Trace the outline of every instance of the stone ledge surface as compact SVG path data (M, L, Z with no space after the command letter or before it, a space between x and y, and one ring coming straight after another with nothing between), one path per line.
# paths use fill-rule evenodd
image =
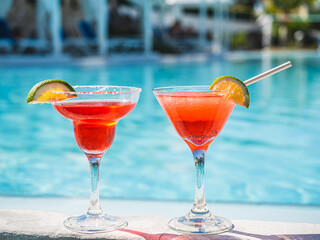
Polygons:
M213 239L218 240L240 240L244 239L249 240L298 240L302 239L309 240L320 240L320 224L294 223L236 220L232 221L235 227L232 231L219 235L182 235L170 230L167 225L168 219L161 217L149 216L151 217L125 217L129 224L124 230L105 233L93 234L78 234L65 229L62 223L69 215L61 213L39 211L21 210L0 210L0 240L45 240L52 239L60 240L91 239L140 240L167 240L171 239L180 240L209 240Z

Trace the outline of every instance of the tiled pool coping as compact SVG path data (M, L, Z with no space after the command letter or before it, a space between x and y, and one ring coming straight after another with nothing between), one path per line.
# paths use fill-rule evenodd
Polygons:
M168 219L161 217L148 217L144 216L132 217L125 217L129 224L125 229L108 233L92 234L87 235L75 233L67 230L62 224L63 220L69 215L65 214L51 212L24 210L0 210L0 239L4 240L19 239L29 240L56 239L62 240L81 239L123 239L140 240L145 239L149 240L158 239L192 240L203 239L201 240L212 239L235 240L244 239L276 240L287 239L285 240L302 239L311 240L320 239L320 224L293 223L258 221L238 220L233 220L234 228L229 232L218 236L214 235L180 235L173 231L169 230L167 223Z
M231 219L240 219L266 221L286 222L303 223L313 223L320 224L320 206L282 205L250 204L218 203L208 203L209 209L216 215L225 217ZM118 216L157 216L166 218L170 218L183 215L189 211L192 206L193 202L159 201L129 200L113 199L101 199L101 204L105 213ZM85 198L61 198L53 197L49 198L29 197L0 197L0 209L25 210L35 210L57 212L68 214L81 214L86 212L89 199Z

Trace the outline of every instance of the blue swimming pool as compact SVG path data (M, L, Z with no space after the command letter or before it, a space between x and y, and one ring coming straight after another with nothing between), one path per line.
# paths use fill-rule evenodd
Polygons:
M56 113L50 105L29 105L25 104L27 92L36 83L47 78L61 78L74 85L91 84L128 85L143 88L139 102L135 110L118 124L115 141L102 160L100 189L102 197L133 199L166 200L194 200L194 168L191 154L186 145L178 136L154 97L151 89L155 87L174 85L208 85L219 75L232 75L244 80L291 59L294 67L263 81L250 86L251 103L250 110L237 106L223 130L208 150L205 173L206 197L208 201L301 204L320 204L320 93L320 58L294 57L289 55L274 58L257 57L244 60L216 60L200 63L171 63L93 67L0 67L0 195L31 196L58 196L87 197L89 193L89 171L85 155L80 151L75 142L71 123Z

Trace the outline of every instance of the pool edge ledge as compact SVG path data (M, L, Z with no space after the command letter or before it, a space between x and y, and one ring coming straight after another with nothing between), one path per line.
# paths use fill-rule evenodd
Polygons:
M64 228L62 224L63 220L69 216L68 214L44 211L22 210L16 210L0 209L0 239L5 240L18 239L16 238L29 240L34 239L84 239L129 239L134 240L151 239L163 236L174 237L180 234L168 229L167 223L169 219L162 217L151 216L125 217L129 224L124 230L105 233L84 235L72 232ZM237 239L247 239L251 237L263 238L268 239L268 237L274 236L294 237L310 237L307 239L320 239L320 224L300 223L272 222L262 221L232 220L235 227L231 232L225 233L223 235L232 237L237 237ZM186 235L186 239L191 239ZM206 235L210 240L210 235Z

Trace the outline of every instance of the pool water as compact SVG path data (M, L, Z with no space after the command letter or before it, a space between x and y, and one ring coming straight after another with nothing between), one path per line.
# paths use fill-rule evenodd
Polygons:
M250 60L240 61L223 60L219 59L204 63L171 63L93 67L1 67L0 88L0 195L19 196L51 196L88 197L90 188L88 163L85 156L76 145L71 122L58 115L50 104L26 105L26 95L34 84L45 79L58 78L66 80L73 85L91 85L98 84L135 86L143 89L136 110L118 123L115 141L108 152L104 155L101 166L100 188L101 196L111 198L161 200L193 200L195 175L192 155L186 144L180 139L150 90L155 87L179 85L210 85L215 78L222 75L231 75L245 80L288 60L287 56L269 59L259 57ZM258 83L249 86L251 104L249 109L237 106L220 134L212 144L207 154L205 174L206 201L300 204L320 204L320 93L320 58L296 58L290 57L293 67Z

